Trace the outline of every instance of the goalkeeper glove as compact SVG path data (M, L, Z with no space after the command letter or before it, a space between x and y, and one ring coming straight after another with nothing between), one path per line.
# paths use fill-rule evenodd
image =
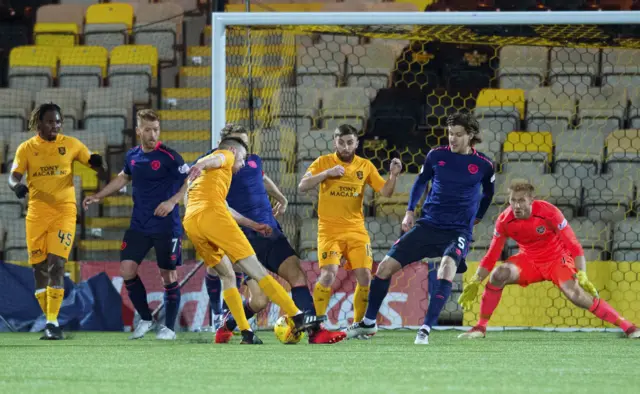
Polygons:
M465 311L470 311L477 297L481 281L477 275L474 275L471 279L464 284L463 290L457 302L462 306Z
M103 160L101 156L97 154L91 154L91 155L88 162L89 163L91 167L96 168L102 167L103 161Z
M20 183L16 185L16 186L13 190L17 197L20 199L24 198L29 191L27 186L21 183Z
M586 291L593 296L597 298L599 296L598 292L596 288L590 280L588 279L587 274L585 271L578 271L576 275L578 281L580 286Z

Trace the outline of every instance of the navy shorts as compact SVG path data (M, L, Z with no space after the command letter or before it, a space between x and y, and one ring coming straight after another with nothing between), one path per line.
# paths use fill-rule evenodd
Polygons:
M286 259L292 256L297 256L296 252L290 244L285 235L279 232L275 231L271 237L263 237L257 234L253 234L247 237L254 250L258 259L265 268L272 272L277 274L280 266Z
M403 267L417 261L427 258L450 256L456 263L458 273L466 272L467 268L465 259L469 249L470 237L466 232L458 230L445 230L434 227L424 222L418 221L413 228L406 233L395 243L387 254L399 262Z
M174 270L182 264L181 253L181 237L177 237L170 234L147 234L129 229L125 233L121 248L120 257L120 261L131 260L140 264L151 249L154 248L155 250L158 267L167 270Z

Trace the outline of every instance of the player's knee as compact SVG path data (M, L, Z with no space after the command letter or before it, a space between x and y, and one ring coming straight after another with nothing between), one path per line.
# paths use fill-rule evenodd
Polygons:
M358 285L363 286L369 286L371 282L372 277L371 270L370 270L366 268L359 268L354 271Z
M262 292L261 291L259 292L252 292L251 295L250 299L249 304L252 310L257 313L258 312L266 308L267 305L269 301L268 297Z
M490 281L493 285L500 286L504 286L509 280L511 276L511 268L506 265L501 265L492 271Z
M386 255L385 257L378 267L376 273L376 277L380 278L385 280L391 278L395 272L399 271L403 267L401 267L400 263Z
M64 275L65 271L64 267L65 263L65 259L61 257L53 255L51 255L47 260L49 284L51 286L55 286L60 287L64 285Z
M138 266L134 261L126 260L121 262L120 267L120 274L123 278L125 280L129 280L133 279L137 276L137 272Z
M324 287L328 287L332 286L335 280L337 273L338 266L331 265L327 266L321 268L320 276L318 280Z

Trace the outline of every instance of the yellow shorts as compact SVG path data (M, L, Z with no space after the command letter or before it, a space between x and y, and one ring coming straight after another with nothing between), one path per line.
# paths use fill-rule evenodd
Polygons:
M233 264L255 254L254 250L244 234L225 206L196 213L184 219L183 226L188 237L193 244L197 252L208 267L213 267L219 263L224 255L226 254Z
M77 210L75 204L67 204L49 208L44 213L42 208L29 210L26 219L26 241L30 264L38 264L46 260L48 254L52 254L67 259L73 247L75 235Z
M372 269L373 260L372 255L371 244L369 236L365 229L360 230L341 232L329 234L321 232L318 233L318 249L319 267L330 265L339 265L343 256L346 260L345 269L350 270L361 268L365 268Z

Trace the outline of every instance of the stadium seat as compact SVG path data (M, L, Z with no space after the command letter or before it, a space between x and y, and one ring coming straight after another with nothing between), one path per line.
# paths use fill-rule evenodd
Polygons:
M211 108L211 92L210 88L164 88L161 93L162 99L162 109L191 110L205 110Z
M630 100L629 115L629 126L632 128L640 128L640 88L635 87L628 90Z
M30 91L4 88L0 90L0 129L2 133L10 134L27 130L27 123L33 104L33 93Z
M322 155L330 153L333 151L333 137L334 129L322 129L324 130L297 132L298 146L298 159L307 160L314 159Z
M101 87L103 84L103 80L107 75L107 70L108 52L106 48L97 46L79 46L71 48L65 48L60 51L60 62L58 82L60 87L65 88L76 88L85 94L92 89Z
M640 223L637 218L629 218L616 223L613 232L612 257L614 260L627 261L636 261L640 260Z
M75 137L86 145L91 152L99 154L106 158L107 150L107 135L105 132L97 131L77 131L67 132L64 134ZM99 187L99 179L96 171L80 163L74 162L73 169L74 175L80 179L81 190L97 190Z
M129 31L133 27L134 15L134 9L131 4L123 3L109 3L107 4L94 4L88 7L85 16L86 24L124 24Z
M556 94L548 87L537 88L527 92L527 131L550 131L554 136L567 130L575 115L576 109L576 102L574 98L565 94Z
M58 49L46 46L22 46L11 49L9 60L9 87L12 88L31 91L35 93L46 87L52 86L53 80L56 76L58 57Z
M5 168L10 169L12 165L15 155L20 144L33 136L30 132L16 132L7 135L7 153L5 157Z
M509 112L515 109L519 115L519 119L524 119L525 115L525 92L521 89L483 89L478 96L476 103L476 111L479 108L491 108L500 109Z
M3 223L11 223L25 216L25 210L26 208L24 199L17 199L12 190L7 187L0 188L0 221ZM0 174L0 182L5 182L4 185L8 185L9 173ZM0 239L0 244L2 243L3 239Z
M508 134L503 146L502 167L502 172L519 173L524 175L536 173L536 171L541 174L547 171L548 167L552 160L553 142L551 132L512 132Z
M396 188L394 194L390 197L385 197L379 194L374 195L375 216L379 218L388 217L395 217L401 220L404 216L409 202L409 194L412 186L415 180L416 174L401 173L398 177L396 183Z
M71 129L75 129L77 126L79 121L83 119L83 114L84 100L82 92L78 89L70 88L46 88L35 94L35 106L51 102L58 104L62 110L64 118L64 124Z
M85 45L103 47L110 51L119 46L125 45L129 43L129 38L128 31L125 24L86 24L84 30L84 41Z
M284 88L276 92L274 103L280 104L271 110L275 112L275 117L278 124L284 127L289 126L300 132L307 132L317 125L315 120L319 113L320 99L319 91L314 88L308 87L300 87L296 88Z
M45 23L72 23L76 24L78 33L82 33L83 29L84 19L88 2L85 4L48 4L38 7L36 14L36 24Z
M187 66L204 66L206 67L211 66L211 60L212 48L207 46L189 46L187 49Z
M158 114L162 122L162 126L164 130L179 131L208 130L211 128L211 115L209 110L159 110Z
M305 213L309 216L300 216L304 219L309 217L318 216L310 209L310 205L317 206L318 196L318 187L303 193L297 193L296 198L296 204L306 205L308 207L303 207L300 211ZM297 177L296 182L296 186L299 184L306 172L309 167L313 162L313 160L303 160L297 162L297 169L296 173Z
M338 86L338 82L343 79L343 74L342 70L346 60L346 55L340 51L340 44L333 42L323 42L309 46L297 46L297 63L296 61L297 68L296 73L298 86L320 89L331 88Z
M133 98L133 94L129 89L115 88L100 88L90 90L87 95L85 115L85 129L92 131L106 132L108 145L113 146L118 146L123 144L123 137L122 130L132 127Z
M588 87L592 86L599 70L600 58L600 50L596 48L567 48L557 47L551 49L550 60L549 82L553 92L570 96L576 95L580 97L586 93Z
M351 53L347 54L347 76L347 86L352 87L361 87L367 89L368 94L371 99L375 96L377 90L388 87L391 73L395 66L396 55L389 45L372 43L364 46L358 45L351 47Z
M98 46L102 46L106 48L110 51L116 47L128 44L129 40L129 33L133 25L134 11L132 4L118 3L111 3L109 4L96 4L89 6L86 13L85 20L86 23L84 32L86 45Z
M180 88L201 88L206 87L211 85L211 67L189 66L181 67L180 66L179 73Z
M182 42L182 33L183 15L184 11L181 6L175 3L140 3L136 11L136 22L133 34L134 41L138 45L151 45L156 47L158 51L158 57L161 62L174 62L176 58L175 46Z
M608 133L618 129L624 126L627 110L627 103L628 99L626 89L621 87L615 88L608 86L602 87L594 87L586 89L578 104L579 110L578 116L580 126L587 128L598 128L604 133Z
M585 216L594 221L619 221L625 219L630 213L632 208L635 195L633 179L627 176L618 176L615 174L603 174L598 176L587 178L582 181L584 193L583 205Z
M13 220L7 232L6 241L4 247L5 261L28 261L28 256L26 242L26 229L24 220Z
M275 126L270 128L263 128L253 135L253 151L260 154L261 157L271 159L295 160L296 140L296 130L288 128Z
M390 248L397 240L400 236L401 232L401 219L393 217L388 218L374 217L367 217L365 220L365 226L369 234L376 234L371 240L371 246L373 253L374 261L381 261L384 257Z
M524 46L504 46L500 51L500 64L498 72L499 87L503 89L522 89L526 91L533 89L540 86L544 80L548 67L548 57L549 49L546 47Z
M474 226L473 231L473 242L470 248L475 249L488 250L494 233L495 223L495 218L485 215L484 219ZM473 259L469 261L477 261Z
M607 172L619 176L628 176L636 182L640 181L640 130L636 129L629 129L627 130L617 130L608 135L605 142L607 155L606 160Z
M571 177L576 177L582 179L596 175L600 172L600 168L603 161L603 155L605 135L599 128L579 128L568 130L555 136L555 157L554 164L556 173Z
M370 104L370 99L365 89L360 87L346 87L344 88L330 88L321 91L322 108L320 113L320 117L323 127L327 129L334 129L343 124L349 124L360 130L364 129L365 121L368 115Z
M79 41L79 31L77 23L36 23L34 27L34 40L36 45L41 46L64 47L69 47L77 45Z
M181 131L171 131L163 130L161 136L162 141L170 147L178 152L197 152L201 150L205 150L205 148L211 146L211 132L206 130L200 131L191 131L187 132Z
M634 49L610 48L612 49L603 49L602 58L602 86L608 86L606 85L622 88L640 86L640 50Z
M158 53L155 47L147 45L123 45L115 48L111 51L108 75L110 86L116 88L125 88L129 89L134 93L134 104L148 104L151 100L149 89L155 85L157 76L158 66Z
M313 218L311 219L307 219L302 221L300 231L300 240L298 249L302 255L308 254L310 252L317 251L317 239L318 219Z
M569 222L582 246L585 253L585 257L587 261L596 261L605 259L604 252L608 252L611 240L611 225L602 221L592 221L587 218L573 218Z

